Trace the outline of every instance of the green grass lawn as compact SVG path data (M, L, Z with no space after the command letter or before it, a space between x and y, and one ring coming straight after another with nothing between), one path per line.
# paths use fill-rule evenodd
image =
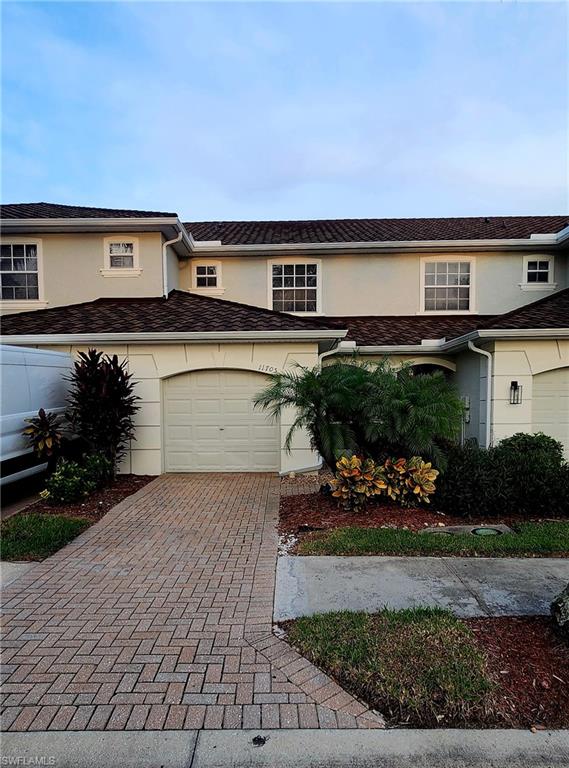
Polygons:
M83 518L72 518L60 515L32 514L17 514L1 523L0 530L1 537L0 552L2 560L41 560L49 556L61 548L90 526L91 522Z
M470 629L449 612L441 609L418 608L410 610L394 611L386 609L376 614L341 612L316 615L285 623L288 639L305 656L334 677L353 694L383 714L392 724L403 723L420 727L473 725L491 720L495 687L485 670L485 659Z
M401 529L344 527L317 534L299 544L299 555L431 555L496 556L535 556L554 555L561 556L569 554L569 522L555 522L533 523L529 522L517 524L515 533L489 537L479 537L468 534L462 535L442 535L419 533Z

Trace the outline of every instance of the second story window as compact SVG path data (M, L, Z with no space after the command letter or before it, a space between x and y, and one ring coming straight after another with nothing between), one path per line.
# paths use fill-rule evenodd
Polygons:
M527 263L527 283L550 283L550 261L546 259L547 260L529 260Z
M317 262L309 262L305 263L273 263L271 267L271 306L273 310L288 312L315 313L319 311L318 303L319 279L319 266Z
M192 262L191 273L191 282L192 290L201 293L212 296L220 296L224 294L224 289L222 283L222 265L221 261L203 260Z
M139 253L138 238L126 235L117 235L104 238L104 267L100 271L104 277L137 277L143 272L139 265Z
M1 299L10 301L27 300L39 300L38 248L37 243L1 244L0 264Z
M471 310L471 261L427 261L424 265L424 311L458 312Z
M218 286L217 265L198 265L196 268L196 288L217 288Z
M127 242L118 241L109 243L109 252L110 268L134 268L134 245L133 241Z

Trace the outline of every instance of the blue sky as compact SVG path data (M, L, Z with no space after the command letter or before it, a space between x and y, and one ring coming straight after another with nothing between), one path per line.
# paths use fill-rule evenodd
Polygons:
M186 219L220 219L555 214L568 211L568 6L564 3L357 3L6 3L2 3L3 155L3 202L38 201L176 211Z

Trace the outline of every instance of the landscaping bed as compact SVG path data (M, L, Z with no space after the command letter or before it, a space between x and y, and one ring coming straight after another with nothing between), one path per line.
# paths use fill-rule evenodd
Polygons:
M470 556L569 557L569 522L565 520L547 520L539 519L522 522L519 518L505 517L474 519L448 515L431 508L404 508L391 503L370 503L364 511L347 511L339 507L335 499L319 493L282 496L280 507L279 533L287 545L285 549L288 554L311 555L392 555L427 556L431 555ZM496 536L448 535L419 534L424 528L455 525L494 525L504 522L514 530L513 534L506 533Z
M107 512L121 501L139 490L152 480L154 476L119 475L112 485L95 491L82 501L63 505L52 505L40 500L1 523L1 556L3 560L42 560L55 552L103 517Z
M340 612L302 618L282 624L289 642L315 664L334 677L351 693L384 715L390 725L416 727L484 727L565 728L569 726L569 649L554 632L550 619L546 617L515 617L460 620L445 610L421 608L402 611L384 610L376 614Z

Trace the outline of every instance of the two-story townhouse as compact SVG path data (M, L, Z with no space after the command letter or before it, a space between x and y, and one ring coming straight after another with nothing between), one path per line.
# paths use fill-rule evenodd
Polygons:
M395 365L407 360L420 371L441 367L455 382L467 405L462 435L487 445L517 431L543 431L561 440L569 451L569 216L247 222L181 222L176 214L42 204L5 205L2 210L1 297L3 343L76 351L92 346L124 356L135 376L142 406L137 417L137 440L133 442L124 470L155 475L163 471L298 470L317 465L306 436L298 436L289 455L282 448L292 413L274 425L252 407L251 397L262 388L268 374L298 364L312 366L356 352L370 360L388 355Z

